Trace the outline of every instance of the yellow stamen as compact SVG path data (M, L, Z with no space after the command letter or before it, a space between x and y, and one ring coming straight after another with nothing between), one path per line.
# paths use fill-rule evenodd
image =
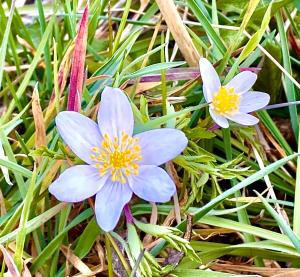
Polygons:
M106 133L100 147L92 147L91 151L95 154L90 154L90 158L96 162L96 167L99 171L100 176L104 176L105 174L109 173L112 181L117 182L126 183L126 178L132 175L136 176L139 172L139 165L136 163L141 160L141 148L139 144L138 138L133 138L124 132L122 132L120 138L117 137L111 138Z
M239 111L240 96L235 92L236 91L232 88L228 89L227 88L222 86L223 87L220 87L219 91L214 94L213 97L211 106L214 111L215 112L220 115L224 116L228 115L232 115Z

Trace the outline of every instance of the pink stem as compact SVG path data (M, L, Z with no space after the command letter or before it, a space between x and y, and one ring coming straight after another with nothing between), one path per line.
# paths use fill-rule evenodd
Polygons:
M133 224L134 218L129 207L128 203L126 204L125 204L124 208L123 208L126 220L126 223L129 224Z

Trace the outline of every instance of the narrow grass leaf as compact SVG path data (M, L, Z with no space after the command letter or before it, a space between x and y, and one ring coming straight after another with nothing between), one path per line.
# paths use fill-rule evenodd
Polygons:
M4 66L6 53L8 41L12 20L14 14L15 4L16 0L14 0L11 2L11 6L7 23L6 24L5 32L2 41L0 51L0 90L1 88L2 80L3 76Z
M283 217L277 213L267 201L259 193L255 191L255 192L262 202L267 210L270 214L276 221L278 225L289 238L297 250L300 255L300 240L292 230L289 225Z

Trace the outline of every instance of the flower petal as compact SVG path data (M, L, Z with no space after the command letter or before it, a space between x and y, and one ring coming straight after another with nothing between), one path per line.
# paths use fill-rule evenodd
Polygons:
M100 106L98 114L98 123L103 136L106 132L111 138L116 137L120 137L121 132L123 131L131 136L133 132L134 121L133 114L130 103L127 97L123 91L117 88L105 87L102 93Z
M211 102L214 93L218 91L221 85L219 77L217 73L212 65L208 60L204 58L200 58L199 64L201 77L203 82L203 93L205 98L208 103Z
M239 109L240 112L245 113L251 112L262 108L266 106L269 102L270 101L270 97L269 94L261 92L255 91L251 91L242 95L241 98Z
M102 138L98 125L93 121L87 117L77 112L69 111L60 112L57 116L55 120L58 131L64 141L78 157L84 161L89 164L95 163L91 160L90 155L92 154L91 149L93 147L97 147L101 146Z
M249 114L239 112L232 116L227 116L227 118L233 121L242 125L249 126L257 124L259 121L259 119Z
M106 181L107 177L100 177L99 174L98 169L92 167L88 165L78 165L67 169L61 174L57 180L52 183L49 187L49 192L55 196L58 200L66 202L79 202L84 200L94 195L99 191Z
M156 166L144 165L139 168L139 174L136 176L128 177L129 184L134 193L141 198L147 201L154 202L166 202L170 200L171 196L175 193L176 189L175 185L173 181L167 173L161 168Z
M141 154L142 158L139 163L145 165L160 165L174 158L180 154L184 150L187 145L188 141L184 133L178 130L169 128L165 128L163 129L156 129L148 131L135 135L134 137L139 139L139 143L141 147Z
M229 123L227 119L224 117L215 113L210 106L209 111L211 116L215 123L219 125L219 126L223 128L227 128L229 127Z
M234 77L225 87L228 88L234 88L235 92L241 94L245 92L249 91L256 81L257 77L258 76L254 73L249 71L243 71Z
M128 184L123 184L115 182L114 183L108 180L101 190L97 193L95 203L95 208L96 218L99 225L104 231L108 232L114 229L117 224L121 214L123 208L125 204L129 202L132 196L132 192Z

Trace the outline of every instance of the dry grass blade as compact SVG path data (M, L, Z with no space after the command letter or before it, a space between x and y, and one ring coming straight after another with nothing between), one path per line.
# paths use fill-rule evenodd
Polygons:
M88 276L94 276L94 274L87 265L83 262L81 260L78 256L76 256L70 248L63 245L60 248L67 260L69 262L81 273Z
M19 277L21 276L19 270L18 272L17 266L16 266L10 253L6 250L2 244L0 244L0 249L3 255L3 259L7 267L8 273L9 273L11 277Z
M187 62L191 66L198 66L198 63L200 56L196 49L190 36L184 25L180 16L173 1L174 0L156 0L162 14L181 52Z
M37 83L33 91L32 98L32 110L36 132L35 133L35 147L38 148L47 144L46 136L46 132L44 123L43 112L40 103L39 95L37 86L39 85ZM42 159L38 158L38 163L40 163Z

